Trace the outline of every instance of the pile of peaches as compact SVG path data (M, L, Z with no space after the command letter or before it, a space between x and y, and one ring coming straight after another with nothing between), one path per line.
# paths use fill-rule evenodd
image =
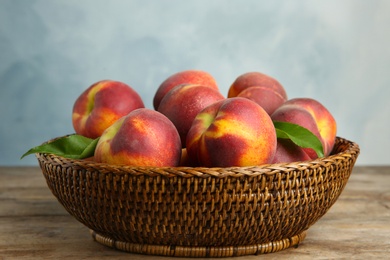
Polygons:
M208 72L197 70L186 70L174 74L165 79L156 90L153 101L153 109L146 108L139 94L130 86L122 82L107 80L100 81L87 88L75 101L72 113L72 121L76 134L98 140L92 159L97 162L137 166L171 167L182 166L218 167L251 166L272 163L284 163L317 159L318 155L312 148L304 148L287 139L277 138L274 122L288 122L305 128L319 138L325 156L330 154L334 145L336 136L336 122L330 112L319 101L309 98L300 98L288 99L284 87L274 78L259 72L251 72L239 75L230 86L226 98L220 91L214 78Z

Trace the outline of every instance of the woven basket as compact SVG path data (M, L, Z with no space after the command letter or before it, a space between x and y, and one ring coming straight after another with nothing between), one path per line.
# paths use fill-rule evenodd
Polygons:
M170 256L201 257L221 257L257 254L275 252L293 246L297 246L305 237L307 229L328 211L338 198L347 182L360 150L356 143L338 137L332 155L312 161L249 167L213 168L170 167L163 168L149 167L135 167L101 164L85 160L73 160L49 154L36 154L49 188L58 200L69 213L91 230L92 237L99 243L121 250L136 253Z

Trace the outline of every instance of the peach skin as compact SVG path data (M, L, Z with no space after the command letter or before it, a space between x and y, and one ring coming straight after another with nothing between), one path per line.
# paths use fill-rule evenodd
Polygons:
M73 107L72 116L72 122L76 133L89 138L96 138L100 136L106 128L110 126L121 117L126 115L133 110L139 108L143 108L144 104L141 98L137 92L129 86L122 82L110 80L104 80L95 83L85 90L76 100Z
M311 113L305 109L299 106L294 105L290 105L286 102L281 106L271 115L271 120L276 121L287 122L299 125L307 129L313 133L321 142L324 147L324 141L319 132L317 124L314 118ZM304 148L302 149L313 159L319 158L314 150L315 149L308 148Z
M283 86L274 78L268 75L258 72L249 72L243 74L236 78L230 87L228 93L228 97L234 97L238 96L241 92L247 88L255 86L269 88L274 90L282 96L287 101L287 94Z
M188 133L186 142L188 155L202 166L211 167L251 166L269 163L273 160L276 148L276 131L270 117L263 108L254 102L248 99L239 97L235 97L219 101L203 109L196 117Z
M170 90L176 86L183 84L192 84L208 86L218 90L218 87L216 82L212 75L207 72L200 70L185 70L176 73L170 76L161 83L157 90L153 99L153 105L155 110L157 110L159 106L161 101L165 95Z
M258 104L270 115L280 106L286 101L286 100L282 95L273 89L271 88L264 87L258 86L253 86L255 87L250 87L245 89L238 94L238 97L242 97L247 98L257 103Z
M219 100L225 99L223 95L217 90L208 86L188 84L184 84L175 87L168 92L161 101L158 110L160 112L170 119L176 127L180 135L183 147L185 146L187 134L196 115L205 107Z
M111 164L117 164L137 166L144 166L163 167L167 166L174 167L179 165L181 158L181 144L179 135L174 125L169 119L159 112L145 108L141 108L133 111L127 115L116 121L113 125L106 129L100 138L96 147L94 157L96 162Z
M333 116L326 107L317 100L310 98L295 98L287 101L285 105L293 105L301 107L307 110L314 118L318 128L319 133L323 140L324 150L324 156L329 155L332 151L335 142L337 131L337 126L336 121Z
M277 142L277 146L275 155L273 160L272 163L287 163L294 162L311 160L312 159L304 150L304 149L295 144L290 140L286 139L278 139Z

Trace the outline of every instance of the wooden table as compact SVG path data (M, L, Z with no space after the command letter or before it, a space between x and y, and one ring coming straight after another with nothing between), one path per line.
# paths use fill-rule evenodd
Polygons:
M130 259L158 260L169 259L165 257L132 254L115 250L102 245L93 240L88 229L68 214L51 193L39 168L35 167L0 167L0 259ZM355 167L348 183L345 189L333 207L316 223L309 229L305 240L296 248L291 248L278 252L265 255L237 257L233 259L331 259L339 258L348 259L388 259L390 255L390 165L381 167Z

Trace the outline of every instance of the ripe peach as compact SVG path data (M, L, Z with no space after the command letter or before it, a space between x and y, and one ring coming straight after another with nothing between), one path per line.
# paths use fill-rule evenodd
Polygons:
M277 121L293 123L301 126L307 129L317 136L321 142L324 147L324 142L319 132L317 124L314 118L311 113L304 108L295 105L287 104L287 101L277 109L275 111L271 116L272 121ZM302 148L312 159L316 159L318 157L316 153L313 149L309 148Z
M120 118L135 109L144 107L144 103L138 93L129 86L122 82L110 80L104 80L95 83L85 90L77 99L74 104L72 114L72 122L76 133L91 138L96 138L100 136L106 128L107 128Z
M307 110L314 118L318 128L319 133L322 138L324 147L324 155L329 155L332 151L335 142L337 131L337 125L335 120L333 116L326 107L316 100L311 98L296 98L288 100L285 104L288 105L292 105L301 107Z
M256 87L249 87L240 92L237 96L238 97L242 97L247 98L257 103L258 104L270 115L281 105L287 100L282 96L282 95L271 88L264 87L258 86L254 86Z
M203 108L219 100L225 99L223 95L217 90L208 86L187 84L183 84L175 87L168 92L161 101L158 110L160 112L170 119L176 127L180 135L183 147L185 145L187 133L190 128L195 117Z
M112 164L122 164L136 166L152 166L156 167L173 166L178 166L181 158L181 144L179 135L174 125L169 119L159 112L145 108L141 108L135 110L118 120L111 126L105 130L99 140L95 150L95 161L98 162Z
M304 150L304 149L295 144L290 140L286 139L278 139L277 142L277 146L274 158L272 162L273 163L286 163L302 161L310 160L312 159Z
M276 148L276 134L275 129L270 117L263 108L249 99L238 97L226 99L216 102L205 108L197 115L188 133L186 142L188 155L195 160L202 166L211 167L250 166L263 164L271 162L274 156Z
M207 72L199 70L186 70L174 74L170 76L161 83L156 92L153 101L153 107L157 110L162 99L165 95L167 93L174 87L178 85L185 84L194 84L208 86L214 88L218 90L218 87L216 82L212 75Z
M235 97L239 95L245 89L253 86L270 88L274 90L278 93L287 101L287 94L283 86L274 78L268 75L258 72L249 72L243 74L236 78L236 79L232 84L229 89L228 93L228 97Z

